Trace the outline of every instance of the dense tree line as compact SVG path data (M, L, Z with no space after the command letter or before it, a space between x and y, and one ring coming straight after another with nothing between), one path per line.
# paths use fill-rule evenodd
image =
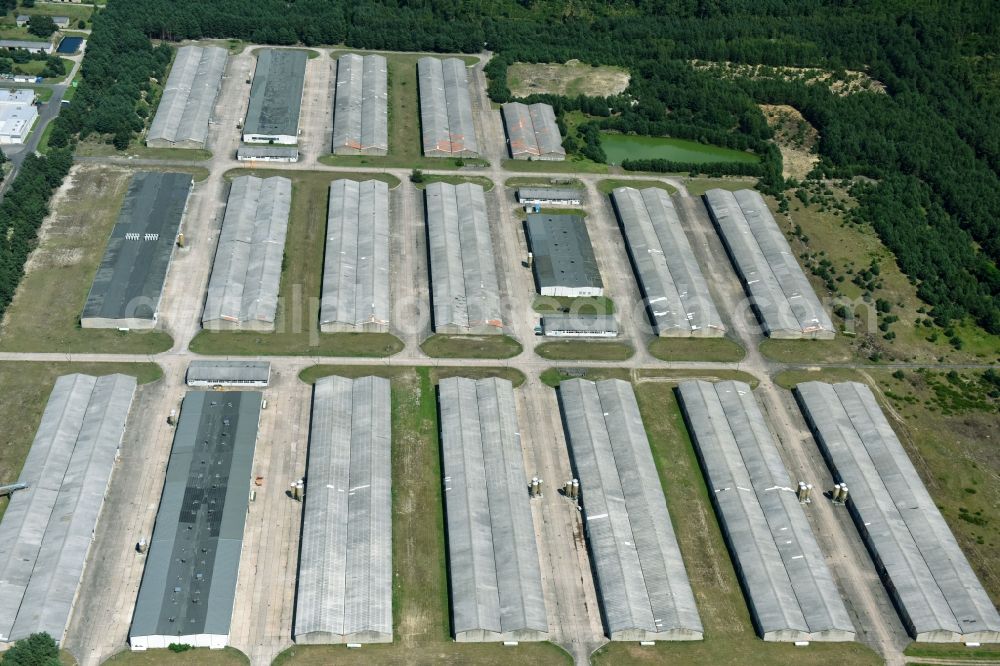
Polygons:
M144 125L151 79L161 78L170 57L167 46L154 47L149 39L230 38L277 44L346 44L359 48L473 53L486 48L496 54L487 69L490 96L498 102L511 99L504 75L510 62L561 62L571 58L627 67L633 77L626 93L605 99L537 97L553 103L560 112L582 111L594 119L579 128L570 148L600 160L599 130L672 135L759 153L764 161L740 169L759 169L765 188L780 189L780 166L758 103L792 104L821 132L819 175L838 178L865 175L876 182L858 187L855 219L873 225L942 321L970 314L989 331L1000 332L1000 219L1000 125L994 116L1000 100L994 80L1000 20L991 0L958 0L952 3L900 3L888 0L575 0L257 0L117 0L96 16L84 68L85 79L72 106L53 130L51 145L68 146L76 135L101 134L123 148ZM888 95L867 93L839 97L823 86L769 79L728 79L689 66L692 59L768 65L864 70L887 86ZM646 163L631 166L670 168L693 165Z

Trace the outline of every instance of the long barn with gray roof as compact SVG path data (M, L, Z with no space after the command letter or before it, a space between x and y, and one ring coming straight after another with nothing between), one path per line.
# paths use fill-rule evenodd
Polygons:
M355 379L333 376L320 379L314 385L306 488L295 617L294 636L297 643L371 643L392 641L392 529L390 381L372 376Z
M634 394L630 384L620 380L590 381L575 379L560 383L559 398L573 465L580 482L586 534L596 576L595 581L607 632L612 640L637 641L668 640L701 640L703 629Z
M386 155L388 150L387 105L387 86L388 74L386 57L379 55L368 55L346 54L337 59L337 68L332 143L332 153L338 155Z
M220 392L189 391L184 398L167 466L165 480L129 633L131 650L165 648L174 643L219 649L228 645L249 498L251 474L262 399L261 392L237 391Z
M430 265L434 330L438 333L502 334L501 301L483 189L480 185L468 183L456 185L436 181L428 185L425 191L426 219L430 253Z
M679 383L677 393L736 572L741 582L754 625L764 641L852 641L856 632L828 566L808 523L773 438L748 384L734 381L711 382L692 380Z
M244 142L255 143L293 145L297 143L301 102L307 59L306 51L289 49L262 49L258 56L242 136Z
M457 157L478 157L479 153L473 118L466 64L458 58L439 59L431 57L422 57L417 62L423 151L426 156Z
M12 495L0 526L0 636L0 644L15 641L45 631L61 644L70 616L121 442L137 382L133 377L118 374L99 377L73 373L57 378L18 480L27 487Z
M171 71L167 79L160 102L146 138L147 145L154 147L205 148L210 118L220 89L228 55L226 49L220 47L189 45L178 49Z
M185 212L192 181L191 174L172 172L138 172L132 177L115 225L112 230L104 255L95 275L81 318L81 326L85 328L155 328L159 305L182 218Z
M849 486L847 506L909 634L917 641L982 643L1000 642L1000 617L893 430L868 386L855 382L838 383L806 382L796 385L795 394L835 479Z
M512 383L500 378L479 379L447 378L439 383L439 401L448 555L454 638L461 642L546 640L548 628L534 527L530 509Z
M330 183L323 282L320 310L320 324L322 332L388 332L390 315L389 236L389 189L385 182L374 180L361 182L341 179Z
M668 192L658 188L638 189L620 186L613 191L612 200L625 239L632 266L644 297L647 314L657 334L664 337L719 337L725 335L725 329Z
M202 319L205 329L238 329L267 331L274 330L278 306L278 296L291 201L292 181L283 177L260 178L253 176L242 176L233 180L220 235Z
M833 339L835 332L833 325L760 194L753 190L746 189L733 192L721 189L710 189L704 195L709 212L748 295L765 334L772 338L792 339L797 338Z
M539 103L528 105L518 102L510 102L502 105L501 109L511 158L526 160L544 160L553 161L564 160L566 156L565 150L562 145L562 139L552 106L547 104Z

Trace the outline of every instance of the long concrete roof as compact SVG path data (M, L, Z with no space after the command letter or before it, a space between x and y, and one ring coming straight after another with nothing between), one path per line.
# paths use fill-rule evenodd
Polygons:
M733 381L713 383L693 379L679 383L677 391L688 427L699 457L718 518L748 601L755 627L766 641L852 641L856 633L829 568L810 528L775 443L749 385Z
M296 642L385 642L393 640L392 618L391 439L390 380L368 376L355 380L333 376L317 380L314 389L308 463L294 631Z
M368 325L387 326L390 318L389 231L389 189L385 182L374 180L360 182L343 179L330 183L323 282L320 310L320 325L336 325L350 328Z
M645 299L647 312L658 334L668 336L716 336L724 334L725 329L671 199L667 192L658 188L637 189L629 187L620 187L613 190L612 199L619 223L624 234L636 276Z
M337 59L337 69L332 146L333 154L385 154L388 149L387 106L387 88L388 74L386 57L379 55L368 55L346 54Z
M417 62L421 118L423 153L429 156L451 156L476 157L479 152L473 118L466 63L457 58L440 59L422 56Z
M580 480L586 531L596 573L595 580L608 632L612 640L701 640L703 629L676 538L637 403L630 384L620 380L590 381L575 379L560 383L559 397L573 464Z
M297 136L302 93L307 59L305 51L288 49L263 49L258 55L243 132L244 136L249 135Z
M96 274L81 318L107 321L154 320L192 182L191 174L175 172L138 172L132 177L117 220L107 244L106 250Z
M437 332L466 332L501 333L502 321L499 289L483 188L477 184L467 183L456 185L435 181L426 187L425 194L427 230L429 239L434 327Z
M202 320L206 327L211 327L213 322L224 321L237 325L247 324L273 326L277 314L278 296L291 199L291 181L283 177L260 178L253 176L240 176L232 182L217 248Z
M918 640L941 641L1000 642L1000 617L873 395L868 386L855 382L837 383L807 382L796 385L795 394L836 480L847 484L849 495L848 508L880 572L910 634Z
M508 139L510 155L515 159L525 159L560 160L565 159L565 150L562 146L562 139L552 106L547 104L539 103L528 105L518 102L504 103L501 108Z
M147 641L152 637L168 637L182 643L197 635L228 636L238 573L262 396L260 392L231 391L223 392L189 391L184 398L166 471L166 476L129 634L130 641Z
M544 639L548 629L534 528L530 509L512 386L509 381L497 378L480 379L448 378L439 383L442 452L454 636L458 641Z
M710 189L704 195L709 211L748 294L752 299L765 333L773 337L833 337L835 330L829 316L824 309L760 194L753 190L746 189L733 192L721 189Z
M270 361L212 359L190 361L186 377L188 384L199 382L216 384L243 383L268 383L270 375Z
M210 117L219 91L228 56L226 49L219 47L190 45L179 48L164 88L158 108L147 135L147 143L161 143L203 148L206 142Z
M63 638L121 441L137 381L126 375L93 376L73 374L57 378L18 480L27 487L12 495L0 526L0 636L0 642L16 641L38 632L47 632L58 642Z

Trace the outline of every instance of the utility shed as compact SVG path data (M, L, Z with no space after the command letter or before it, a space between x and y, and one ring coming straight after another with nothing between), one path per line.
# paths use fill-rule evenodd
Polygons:
M262 49L258 55L243 132L243 142L251 143L297 144L300 108L307 57L306 51L286 49Z
M993 643L1000 641L1000 617L867 385L854 382L831 384L813 381L798 384L794 393L836 481L848 484L849 496L847 507L909 634L917 641L942 642Z
M565 150L562 146L562 139L552 106L538 102L529 106L519 102L510 102L502 105L501 109L506 132L510 155L513 159L534 160L548 160L553 161L564 160L566 156Z
M211 386L239 386L257 388L264 388L269 384L270 363L266 361L234 360L205 360L191 362L188 369L186 378L188 386L198 387Z
M346 54L337 59L337 70L332 142L332 153L339 155L386 155L388 148L387 115L387 62L385 57L380 55L368 55Z
M560 383L559 400L574 470L580 480L585 530L595 573L595 581L608 636L619 641L702 640L703 629L631 384L620 380L590 381L575 379Z
M386 182L374 180L359 182L351 180L335 180L330 186L323 282L320 310L321 332L388 332L390 317L389 252L389 191Z
M132 178L81 316L81 326L85 328L155 328L159 304L192 182L191 174L174 172L138 172Z
M239 567L262 394L258 392L237 391L220 393L190 390L184 398L166 472L166 477L130 630L129 641L132 651L169 647L172 642L219 649L227 646Z
M421 118L423 153L428 156L459 157L478 157L479 151L474 126L466 64L458 58L439 59L430 57L422 57L417 62Z
M370 376L354 380L333 376L317 380L314 389L306 487L295 618L294 636L296 643L384 643L392 640L391 445L390 382L384 378Z
M179 48L162 94L160 102L146 138L146 145L154 147L205 148L210 119L220 89L228 55L226 49L220 47L191 45Z
M658 188L637 189L629 187L619 187L612 192L612 200L626 243L633 270L644 297L647 314L658 335L664 337L722 337L725 329L668 192Z
M467 183L456 185L440 182L428 184L425 190L426 220L429 244L433 321L435 333L448 333L502 334L502 321L499 289L483 190L480 185Z
M136 384L135 378L119 374L99 377L73 373L57 378L18 480L27 487L12 494L0 527L0 644L13 642L44 631L61 644L71 615L90 546L121 443Z
M528 246L533 255L532 266L538 292L544 296L585 297L603 296L604 292L603 284L592 245L583 218L577 215L529 214L527 218Z
M521 204L560 205L580 205L583 198L583 190L574 188L544 187L519 187L517 191L517 201Z
M527 489L512 383L500 378L479 379L447 378L438 383L444 490L453 629L456 642L519 641L547 640L548 628L535 535Z
M732 381L713 383L691 379L680 383L676 392L710 492L717 516L758 634L766 641L853 641L856 633L835 582L805 516L773 438L748 384Z
M614 315L594 315L566 313L545 314L541 319L541 324L544 335L550 337L616 337L618 333L618 325Z
M710 189L704 195L709 212L748 295L765 334L772 338L787 339L807 338L832 339L835 333L833 325L793 254L788 244L760 194L753 190L746 189L733 192L721 189Z
M274 162L293 163L298 161L299 155L297 147L293 146L263 145L251 145L241 144L237 151L237 160L253 162L259 161L264 162Z
M278 296L291 198L291 181L283 177L260 178L253 176L243 176L233 179L220 235L202 319L203 327L207 329L232 329L273 331L277 314Z

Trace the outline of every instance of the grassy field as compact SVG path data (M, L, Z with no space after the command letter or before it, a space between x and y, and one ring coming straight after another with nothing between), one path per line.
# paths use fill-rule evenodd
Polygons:
M463 335L435 334L426 339L421 345L421 349L429 356L436 358L465 358L488 359L504 359L516 356L523 351L522 345L516 340L506 335Z
M745 350L736 342L728 338L664 338L656 337L648 345L649 352L655 357L664 361L693 361L734 362L742 360L745 355Z
M854 314L853 325L855 338L843 337L825 345L831 349L821 357L836 360L854 357L862 359L911 361L927 363L937 360L956 363L1000 361L1000 336L990 335L971 325L955 325L950 329L924 325L929 308L917 297L916 288L900 270L893 255L880 241L873 229L845 223L845 212L856 204L840 187L815 185L802 192L810 199L807 206L796 196L790 196L791 206L788 214L778 213L777 202L769 198L768 203L789 240L793 252L799 260L820 298L832 295L826 281L812 273L827 270L838 297ZM805 354L797 351L806 345L770 342L760 350L779 360L792 359L796 362L811 362L808 349ZM875 316L874 303L878 299L889 305L891 311ZM874 261L877 266L877 276L862 279ZM961 350L950 342L953 335L961 340ZM838 316L834 316L834 323L840 327L846 322Z
M151 148L134 140L125 151L117 151L112 144L104 141L101 137L92 137L78 143L76 154L83 157L106 157L110 156L143 158L148 159L188 161L202 161L210 159L212 155L211 151L203 149L165 148Z
M670 383L639 382L636 386L637 397L684 561L705 630L705 640L697 642L659 642L653 647L643 647L633 643L610 643L596 653L591 662L600 666L626 664L754 664L760 666L793 664L879 664L882 660L867 648L857 643L839 644L813 643L804 649L791 644L766 643L756 637L743 596L713 511L705 483Z
M115 330L85 329L79 328L79 318L126 191L132 170L121 167L89 166L76 167L66 181L71 184L67 195L61 198L54 222L43 229L38 247L29 259L25 275L0 327L0 351L154 353L169 349L172 343L170 336L161 331L135 331L124 333Z
M614 302L607 296L595 297L572 297L536 296L532 305L535 312L544 314L567 311L574 314L610 315L615 313Z
M838 335L834 340L795 340L765 339L759 344L759 349L766 358L785 363L808 364L836 363L851 361L854 357L853 339L843 335Z
M356 365L343 366L319 364L303 369L299 375L300 380L311 385L320 378L333 375L351 378L357 378L371 375L391 379L411 377L417 366ZM514 387L520 386L525 380L524 374L519 370L508 367L470 367L447 366L426 368L432 384L436 385L440 380L450 377L462 377L476 379L488 377L498 377L510 380Z
M540 357L551 360L582 360L623 361L629 359L634 355L634 350L630 345L618 342L604 341L563 340L544 342L537 346L534 351Z
M742 189L753 188L757 179L744 177L718 178L692 178L685 175L681 174L685 187L692 196L702 196L707 190L718 188L735 191Z
M24 7L19 4L17 8L6 13L0 21L0 38L8 39L35 40L40 39L29 33L27 27L17 27L15 17L20 14L25 14L29 16L65 16L71 18L70 29L78 28L78 20L85 20L87 28L92 28L90 18L93 11L93 7L68 4L36 3L34 7Z
M677 189L669 184L659 180L640 180L618 179L605 179L598 182L597 186L598 190L604 194L609 194L615 189L621 187L632 187L637 189L654 188L662 189L671 195L676 193Z
M984 382L980 372L907 371L830 369L811 372L803 370L785 372L774 377L777 383L789 389L800 381L862 381L873 387L883 409L933 498L995 604L1000 603L1000 521L996 519L996 508L1000 503L1000 485L996 481L1000 471L1000 450L994 440L1000 403L1000 397L989 397L997 388Z
M608 163L617 165L628 159L663 159L677 162L702 164L717 163L759 163L759 156L747 151L735 150L718 146L683 139L657 136L627 135L614 132L601 132L601 145L607 157Z
M319 300L321 295L329 183L338 177L356 180L377 179L385 181L393 188L399 180L389 175L297 171L287 172L263 169L255 170L237 169L225 173L228 179L243 175L266 177L280 174L292 179L293 192L280 287L275 332L229 331L201 331L192 341L190 348L198 353L255 355L264 354L337 356L388 356L399 352L404 345L392 334L362 333L345 333L327 334L319 332Z
M565 161L521 160L506 159L501 163L504 169L511 172L534 173L595 173L599 174L608 173L608 165L594 162L580 158L569 158Z
M525 97L535 94L549 94L575 97L579 95L605 97L622 93L628 87L630 76L627 70L612 66L595 66L575 60L571 60L565 63L532 63L514 62L507 68L507 84L515 97Z
M284 651L273 663L277 666L306 666L324 664L476 664L505 666L511 663L570 664L570 657L554 645L523 643L516 647L505 647L499 644L454 643L450 636L450 629L442 491L435 384L440 376L438 368L386 368L381 366L361 370L389 377L392 382L393 567L394 571L393 606L394 644L368 645L360 650L351 650L343 646L297 646ZM302 377L312 379L327 374L355 374L359 369L322 366L305 371ZM507 369L478 369L481 375L507 375ZM457 367L451 370L466 376L470 374Z
M33 440L43 412L55 381L59 376L76 372L98 375L120 373L134 375L141 384L159 379L162 375L160 367L154 364L98 363L68 363L1 362L0 367L0 392L4 397L0 402L0 483L10 483L16 481ZM8 497L0 498L0 518L7 506Z
M222 650L211 650L207 648L197 648L178 653L163 649L158 649L141 652L121 651L103 663L115 666L247 666L251 663L248 657L234 648L227 647Z
M741 371L684 369L667 369L631 370L624 368L603 367L593 368L567 368L553 367L541 372L540 379L547 385L555 387L562 381L575 378L582 378L594 381L606 379L621 379L638 383L651 383L674 384L678 381L686 379L699 379L707 381L733 380L746 382L754 389L760 381L755 376Z
M433 174L423 174L421 182L413 184L419 189L424 189L428 184L436 182L442 182L454 185L459 185L465 183L470 183L477 184L483 187L484 191L488 192L492 190L494 186L493 181L488 178L481 176L466 176Z
M460 169L464 165L487 165L484 159L423 157L420 127L419 99L416 69L416 63L422 55L388 52L383 52L388 64L389 103L388 110L389 150L387 156L345 156L325 155L320 158L321 163L331 166L375 166L401 168L416 168L440 170ZM346 53L372 53L367 51L340 49L332 51L332 57L337 58ZM471 66L478 62L478 58L474 56L458 56Z
M991 644L984 647L974 648L966 647L961 644L921 644L912 643L903 651L906 656L936 659L947 659L996 662L1000 661L1000 645Z

